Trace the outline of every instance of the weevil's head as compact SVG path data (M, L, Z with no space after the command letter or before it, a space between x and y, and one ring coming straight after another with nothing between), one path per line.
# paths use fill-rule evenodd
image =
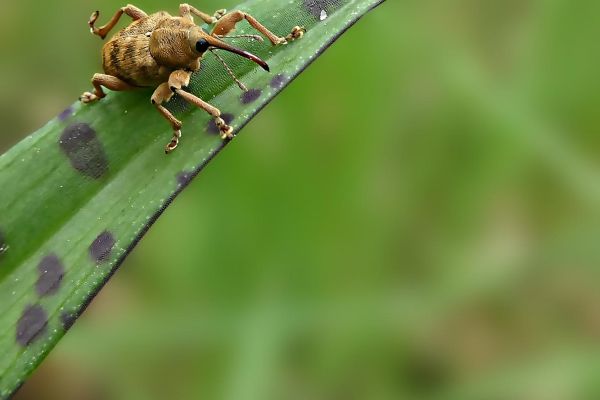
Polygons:
M244 50L235 47L207 33L197 26L196 29L192 29L189 34L189 41L191 48L201 56L209 49L222 49L237 54L254 62L267 71L269 71L269 66L264 60Z

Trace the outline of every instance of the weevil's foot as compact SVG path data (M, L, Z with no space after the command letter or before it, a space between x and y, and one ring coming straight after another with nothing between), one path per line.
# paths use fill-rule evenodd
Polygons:
M86 104L94 102L100 99L98 96L92 93L88 92L84 92L79 98L79 99L81 102Z
M179 141L181 137L181 130L174 131L173 136L173 137L169 143L165 146L165 154L168 154L175 150L178 145Z
M306 28L305 27L295 26L292 30L290 34L285 37L286 44L288 42L290 42L299 39L301 39L306 32Z
M88 25L90 26L92 33L94 33L94 25L97 20L99 17L99 11L94 11L91 15L88 21Z
M233 138L233 128L225 123L225 122L222 118L218 117L216 118L215 119L215 123L219 130L221 139L226 140L224 139L229 139Z
M214 21L213 23L217 21L223 17L225 14L226 16L227 10L225 9L220 9L216 11L215 12L213 15Z
M287 44L292 41L302 38L305 32L306 32L306 28L298 26L295 26L292 30L290 34L285 37L279 37L277 42L276 45L283 45Z
M278 36L277 41L274 45L285 45L289 42L288 41L286 37L279 37Z
M227 139L231 139L234 137L233 133L233 129L231 126L225 125L224 127L220 129L220 135L221 139L225 140Z
M92 34L100 36L103 40L107 34L103 34L99 29L95 27L95 23L99 17L100 14L99 11L94 11L96 12L93 12L89 19L88 24L90 28L90 31Z

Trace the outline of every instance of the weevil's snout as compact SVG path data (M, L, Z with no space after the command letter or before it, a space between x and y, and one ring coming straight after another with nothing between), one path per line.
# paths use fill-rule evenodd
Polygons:
M207 41L210 47L221 49L237 54L254 62L260 66L267 71L270 71L268 64L263 60L257 56L251 53L244 50L239 49L211 36L206 39L202 39L199 41ZM204 45L204 43L201 44Z
M211 48L221 49L237 54L254 62L260 66L267 71L270 71L268 64L263 60L257 56L251 53L241 49L237 48L226 43L213 36L207 34L203 32L203 34L199 35L196 40L194 45L195 49L198 53L202 54Z
M253 54L243 50L232 47L231 49L221 47L217 47L235 53L244 57L254 62L260 66L269 73L270 69L267 63L263 60L257 56Z

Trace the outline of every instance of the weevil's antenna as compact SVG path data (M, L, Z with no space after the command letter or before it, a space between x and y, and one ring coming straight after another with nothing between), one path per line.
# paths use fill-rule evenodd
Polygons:
M264 40L261 36L257 35L249 34L244 34L242 35L225 36L219 35L214 35L217 37L221 39L228 39L243 38L247 38L261 42L264 42Z
M247 92L248 90L246 86L239 80L231 69L223 59L219 56L215 50L216 49L209 48L209 50L216 58L220 60L220 61L223 65L232 79L235 81L242 91Z

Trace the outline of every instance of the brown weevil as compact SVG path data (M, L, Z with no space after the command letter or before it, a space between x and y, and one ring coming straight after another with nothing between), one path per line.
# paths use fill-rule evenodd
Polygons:
M165 152L169 153L177 147L181 134L182 123L168 110L162 104L170 100L175 93L188 102L204 110L213 117L223 139L231 138L233 129L222 120L220 110L183 89L188 86L191 74L199 69L201 61L206 52L221 49L243 56L269 71L267 63L255 55L226 43L221 39L234 36L226 36L234 29L237 23L246 20L256 30L266 36L273 45L285 44L303 36L305 29L296 25L286 37L278 37L250 15L241 11L233 11L227 14L225 10L218 10L211 16L187 4L181 4L179 8L180 16L175 17L164 11L148 15L140 9L132 5L127 5L119 9L107 24L99 28L95 27L95 23L99 16L98 10L92 14L88 23L92 33L104 39L124 13L132 18L133 22L117 33L105 43L102 50L104 74L94 74L92 81L94 93L86 92L79 98L82 102L89 103L105 97L102 86L114 91L132 90L141 87L157 87L151 97L151 102L156 108L169 122L174 130L172 140L166 145ZM194 23L193 15L200 17L206 24L214 24L212 31L208 33ZM225 63L228 72L236 81L241 88L245 89ZM259 35L246 35L257 40L263 40Z

